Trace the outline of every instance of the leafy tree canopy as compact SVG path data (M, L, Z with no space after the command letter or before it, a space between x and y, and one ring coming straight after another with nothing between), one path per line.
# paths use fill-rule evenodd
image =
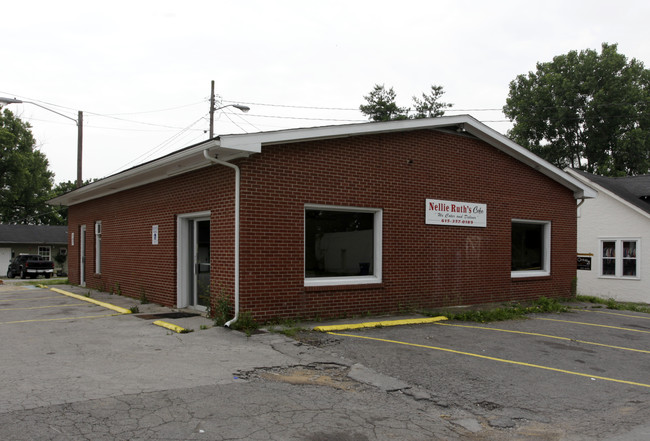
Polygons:
M509 134L513 140L559 167L570 167L608 176L647 174L650 166L650 71L644 68L643 63L635 59L628 60L624 55L617 52L617 46L604 43L600 53L594 50L573 51L554 57L552 62L537 63L536 71L518 77L510 83L509 95L502 111L515 123Z
M49 223L48 213L52 213L52 207L46 206L45 201L49 199L53 181L53 174L49 169L49 164L45 155L36 148L30 125L20 120L8 108L0 113L0 223L9 224L38 224Z
M400 107L396 104L396 94L391 86L388 90L384 85L376 84L373 89L369 94L364 96L366 103L359 106L360 111L372 121L382 121L412 119L443 116L446 108L452 107L452 104L444 103L439 101L444 93L442 86L431 85L431 91L427 94L423 93L421 98L413 96L413 109L410 108Z

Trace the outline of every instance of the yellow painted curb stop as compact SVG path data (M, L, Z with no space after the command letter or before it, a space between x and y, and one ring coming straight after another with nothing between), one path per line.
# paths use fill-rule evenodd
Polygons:
M154 325L160 326L178 333L187 333L192 332L192 331L182 327L163 321L159 320L153 322Z
M118 312L122 314L131 314L132 312L131 310L100 301L87 297L75 294L56 288L50 288L52 291L80 300L92 303L114 311Z
M383 327L394 326L420 324L424 324L447 320L448 317L442 316L428 318L416 319L390 320L386 321L367 322L355 324L332 325L326 326L318 326L313 328L314 331L326 332L348 330L366 328Z

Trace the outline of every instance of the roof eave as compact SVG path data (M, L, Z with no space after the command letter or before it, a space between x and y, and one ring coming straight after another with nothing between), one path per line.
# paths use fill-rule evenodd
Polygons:
M465 131L524 163L573 191L574 197L578 199L596 197L597 193L587 185L548 163L467 114L443 117L341 125L283 130L246 134L223 135L109 177L47 201L52 205L73 205L143 185L212 165L203 157L203 151L207 150L225 162L262 151L262 146L375 134L428 129L441 129L451 127L458 127L460 131Z

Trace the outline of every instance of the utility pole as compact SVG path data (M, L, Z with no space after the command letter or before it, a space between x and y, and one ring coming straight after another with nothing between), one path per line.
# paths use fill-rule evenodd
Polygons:
M210 108L209 115L209 139L212 139L214 136L214 117L215 111L223 109L229 107L233 107L245 113L251 109L249 107L244 105L238 104L228 104L215 108L215 94L214 90L215 82L213 79L211 82Z
M83 135L83 112L78 110L78 118L77 122L78 130L78 143L77 166L77 183L76 181L77 189L83 185L82 174L82 167Z
M209 135L209 139L212 139L214 135L214 124L215 102L215 96L214 89L215 83L213 79L211 82L210 109L210 116Z

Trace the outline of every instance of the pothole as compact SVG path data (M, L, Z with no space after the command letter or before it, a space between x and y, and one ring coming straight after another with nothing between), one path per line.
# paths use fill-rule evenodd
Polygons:
M494 410L501 409L503 406L497 403L492 402L488 401L483 401L475 403L475 405L483 409L490 410Z
M250 371L237 374L239 378L252 381L271 381L297 385L308 385L323 386L343 390L357 390L366 386L348 377L349 367L335 364L328 363L326 364L315 364L300 366L282 367L260 368Z

